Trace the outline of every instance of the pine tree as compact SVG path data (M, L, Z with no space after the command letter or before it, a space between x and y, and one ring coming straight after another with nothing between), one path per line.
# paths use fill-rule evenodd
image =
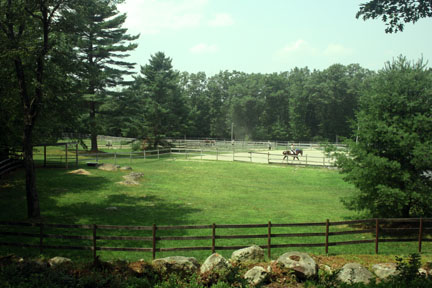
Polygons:
M89 114L88 123L91 136L91 151L97 151L97 136L99 129L97 113L101 112L99 110L100 106L103 102L110 101L109 97L116 93L109 89L121 85L126 85L130 82L124 80L124 76L133 74L134 63L123 61L122 59L128 56L127 52L135 49L137 44L131 42L138 39L139 35L130 35L126 33L127 29L122 27L126 19L126 14L119 14L116 6L120 1L108 0L83 0L81 4L76 8L76 13L69 15L69 17L75 18L76 28L76 44L79 54L79 59L81 63L80 70L78 76L81 80L84 86L83 94L89 110Z

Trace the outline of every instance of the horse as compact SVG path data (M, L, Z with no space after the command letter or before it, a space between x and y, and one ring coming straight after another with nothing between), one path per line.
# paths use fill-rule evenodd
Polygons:
M293 159L294 161L297 157L297 160L299 160L298 155L301 154L299 155L303 156L303 150L299 149L296 149L294 154L291 150L289 150L283 151L284 158L283 159L284 161L287 156L288 158L288 155L293 155Z

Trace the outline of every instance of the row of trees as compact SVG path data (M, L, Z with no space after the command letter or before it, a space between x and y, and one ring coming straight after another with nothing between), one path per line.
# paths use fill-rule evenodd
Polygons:
M180 72L173 70L171 59L161 52L152 56L148 64L141 67L141 71L130 87L124 90L121 96L111 99L100 119L101 127L104 134L143 138L149 139L155 146L165 137L195 138L199 137L226 138L230 137L232 123L234 123L234 134L236 139L275 140L335 140L337 136L347 137L351 134L350 123L354 118L354 113L357 108L360 93L374 73L355 64L345 66L340 64L335 64L322 71L312 71L307 68L296 68L288 72L268 74L250 74L234 71L223 71L208 78L204 72L194 73Z

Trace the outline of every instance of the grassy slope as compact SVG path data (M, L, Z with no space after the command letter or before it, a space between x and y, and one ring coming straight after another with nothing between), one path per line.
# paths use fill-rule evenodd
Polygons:
M195 161L186 161L182 159L169 159L161 161L152 160L142 161L134 161L132 165L135 171L144 173L144 177L140 186L124 186L117 184L127 172L107 172L89 168L91 176L69 174L63 169L38 169L38 184L43 218L46 222L57 223L65 223L129 225L150 225L211 224L242 224L263 223L321 222L328 218L333 221L351 218L356 215L345 209L340 202L340 198L354 191L353 187L342 181L341 177L336 171L319 168L289 167L235 162ZM0 220L25 220L25 195L23 191L23 173L19 172L12 177L0 181ZM330 247L332 253L372 253L374 248L373 244L354 246ZM119 257L131 259L150 258L150 254L117 253L99 252L105 258ZM386 245L379 251L388 252L397 249L406 253L415 251L415 244ZM218 240L216 245L245 245L245 241L265 245L266 239L247 240ZM274 229L272 233L322 232L323 228L310 228ZM198 230L162 232L158 235L209 235L210 231ZM323 242L323 238L312 239L274 239L272 243L298 243L303 241L316 242ZM202 259L209 255L208 251L201 252L177 252L177 254L192 255ZM210 245L207 241L184 241L181 246ZM237 234L267 234L266 229L256 229L252 231L236 231ZM323 248L305 248L300 250L316 253L323 253ZM287 249L273 249L273 258ZM173 246L171 241L158 244L166 247ZM105 208L114 206L118 207L117 211L110 211ZM218 234L229 234L234 232L218 230ZM358 240L372 235L359 235ZM228 256L232 251L223 251L224 256ZM124 245L137 246L136 241ZM159 252L158 256L164 256L169 254ZM146 247L151 247L148 243L140 243ZM45 253L56 254L56 250Z

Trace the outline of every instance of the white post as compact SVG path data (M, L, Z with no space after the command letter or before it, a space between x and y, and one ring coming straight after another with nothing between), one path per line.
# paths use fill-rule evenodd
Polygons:
M218 148L216 148L216 160L218 160Z
M159 157L159 149L157 149L157 154L159 160L160 155Z
M270 164L270 153L268 151L268 164Z
M250 162L254 162L252 160L252 152L248 152L250 153Z

